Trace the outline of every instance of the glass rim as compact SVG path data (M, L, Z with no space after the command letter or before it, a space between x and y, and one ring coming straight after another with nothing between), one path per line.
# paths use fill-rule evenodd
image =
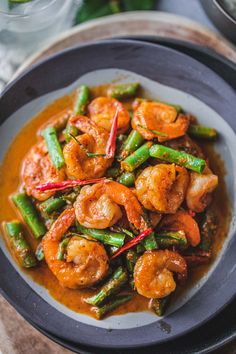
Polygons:
M12 18L28 18L37 15L42 12L46 10L52 6L57 0L52 0L52 1L44 6L38 10L36 10L29 14L20 14L7 12L0 9L0 15L2 14L7 17ZM61 8L63 8L66 4L68 0L65 0ZM71 1L72 3L72 0Z

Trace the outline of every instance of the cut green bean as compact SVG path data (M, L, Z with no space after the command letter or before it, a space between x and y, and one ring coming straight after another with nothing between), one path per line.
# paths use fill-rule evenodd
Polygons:
M158 158L158 159L177 164L178 165L194 171L200 173L202 173L206 166L206 161L189 154L182 151L178 151L159 144L154 144L150 149L150 156Z
M140 85L139 83L127 83L129 84L124 84L114 85L110 87L108 91L108 95L112 97L120 100L128 98L135 96Z
M123 169L127 171L132 172L138 167L146 161L147 161L150 156L150 149L152 145L152 142L147 142L136 150L135 152L130 155L124 160L121 163L122 170Z
M121 158L123 159L125 158L137 149L143 143L144 139L141 134L137 131L136 130L132 130L124 143L122 147Z
M37 239L45 235L46 231L46 228L44 224L41 220L29 197L24 193L20 193L13 196L12 195L12 199L14 203L20 212L27 225L28 225L31 230L33 234Z
M203 125L191 124L190 125L188 129L188 134L193 137L196 138L212 140L216 138L217 136L217 131L213 128L207 127Z
M158 245L155 236L154 232L152 232L146 237L145 238L142 242L146 250L153 250L158 248ZM151 225L149 217L146 211L144 211L143 216L143 217L146 222L149 228Z
M128 271L132 274L134 270L134 267L137 261L138 257L137 251L136 253L135 250L131 249L126 253L126 263Z
M160 248L177 247L183 247L187 246L188 242L184 232L180 230L180 231L173 232L175 231L167 231L157 232L156 231L155 236L157 243Z
M60 243L58 248L57 257L58 260L64 260L64 256L66 251L67 246L70 240L70 237L66 237L68 238L64 238Z
M31 250L30 246L24 236L21 223L19 221L15 220L15 221L8 222L5 224L6 232L7 235L9 240L10 245L13 250L15 255L19 261L20 265L26 268L30 268L35 266L37 263L36 259Z
M96 314L98 318L99 319L103 318L107 313L117 308L121 305L131 300L133 296L129 295L121 295L115 297L108 303L101 307L96 307L95 310Z
M93 296L89 298L85 299L85 302L89 304L94 306L98 306L100 305L112 295L117 293L121 288L123 286L128 282L128 277L126 272L121 266L116 269L116 270L111 277L102 287L98 292L98 293Z
M41 203L39 207L40 211L44 212L48 214L50 214L58 210L64 206L66 205L66 201L62 198L64 197L60 197L54 198L56 197L51 197L45 201Z
M78 232L92 237L101 242L112 246L118 247L118 248L123 246L125 238L125 234L121 233L117 233L106 230L103 230L91 228L87 228L83 226L78 223L76 223L77 229Z
M153 311L159 316L163 316L170 301L170 296L167 296L167 297L159 299L156 298L151 300L151 304L150 306Z
M63 132L65 140L68 144L69 140L70 142L71 136L75 136L76 137L79 133L79 131L75 126L71 125L68 123L66 127Z
M118 179L118 182L128 187L130 187L134 185L135 181L135 174L133 172L129 172L127 170L125 173L124 171Z
M45 129L42 134L43 134L46 144L51 160L56 169L61 169L65 164L63 153L59 141L57 137L57 133L55 128L53 127L49 127Z
M40 242L40 243L37 247L35 253L35 255L38 261L40 261L44 260L45 256L44 257L44 252L42 242Z

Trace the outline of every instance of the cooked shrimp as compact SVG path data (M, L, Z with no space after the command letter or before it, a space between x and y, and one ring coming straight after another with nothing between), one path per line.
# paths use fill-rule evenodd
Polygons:
M158 102L153 102L143 101L137 108L134 113L132 121L132 127L136 130L147 140L152 140L153 138L157 138L159 142L165 141L182 136L186 133L189 125L189 119L185 115L181 114L177 115L176 109L174 107ZM167 136L162 136L152 131L155 130L166 135Z
M165 164L158 164L158 165L145 168L138 177L135 182L136 190L136 194L139 200L143 205L147 209L161 213L175 213L182 203L185 197L186 192L189 181L188 171L185 168L177 166L173 164L169 165Z
M62 182L65 178L65 170L63 169L57 170L53 165L44 142L41 142L34 146L33 146L26 156L23 162L22 169L22 178L25 189L27 194L41 201L46 200L56 192L52 191L46 191L42 192L35 189L40 184L48 182Z
M135 265L134 272L134 279L135 287L138 293L143 296L149 298L162 298L167 296L171 293L176 290L176 284L173 276L173 272L180 274L182 278L186 278L187 272L187 266L185 261L183 257L176 252L171 251L167 250L159 250L155 251L149 251L144 253L138 260Z
M110 132L112 123L116 110L119 109L118 121L117 128L117 133L120 134L125 132L129 127L130 117L128 112L121 102L113 98L105 97L96 98L89 104L88 109L90 116L91 120L95 122L98 126L103 128L109 132Z
M46 262L53 273L57 278L61 285L72 289L89 287L101 280L105 275L108 269L108 257L104 248L100 243L80 237L73 237L69 242L67 252L67 261L62 261L57 259L57 254L60 241L63 235L74 222L75 218L74 208L70 208L64 210L43 239L43 248Z
M164 217L161 221L159 225L159 227L169 231L177 231L182 230L184 231L190 245L194 247L198 245L200 242L200 233L199 228L197 223L189 213L185 211L182 210L178 211L173 215L168 215Z
M111 181L106 181L95 184L91 186L87 186L83 187L74 205L77 220L83 225L90 228L104 229L113 225L122 217L122 212L119 205L124 207L129 221L131 223L139 230L144 230L147 226L143 218L143 210L137 199L130 189L117 182Z
M78 141L71 139L69 143L66 144L63 150L64 157L66 165L67 173L70 178L84 179L89 178L100 177L104 176L106 170L112 163L113 159L102 156L98 156L88 157L86 151L97 154L105 154L106 146L109 137L109 133L104 129L95 125L90 119L84 116L76 115L69 120L70 124L75 126L81 131L86 134L79 135L77 138Z
M218 184L218 176L213 174L209 168L206 168L203 174L200 174L193 172L190 173L190 182L187 191L186 196L186 200L188 208L198 213L203 211L206 207L206 206L210 204L212 197L211 193L214 191Z

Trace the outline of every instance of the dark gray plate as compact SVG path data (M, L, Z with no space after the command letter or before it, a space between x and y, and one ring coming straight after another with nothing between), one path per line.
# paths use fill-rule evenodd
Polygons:
M11 84L5 91L1 100L1 107L0 118L2 123L18 109L35 98L69 85L82 75L95 69L114 68L129 70L160 83L185 92L186 100L192 95L206 104L214 110L214 117L222 116L235 131L236 125L232 118L236 108L235 93L223 80L210 70L191 58L169 49L149 44L143 44L133 41L107 41L91 45L87 45L66 51L36 66ZM2 253L0 263L1 268L0 281L2 292L24 317L45 331L66 341L91 345L99 347L116 348L133 347L164 342L177 337L199 326L209 319L219 311L231 300L235 293L235 285L236 276L234 269L235 240L229 237L227 244L222 252L220 261L209 276L207 281L191 299L180 308L166 316L162 322L158 321L136 328L108 331L102 328L86 325L66 316L40 298L18 274ZM235 136L227 125L217 118L213 125L217 128L218 123L223 128L221 143L227 154L229 173L231 200L235 203L234 194L235 161L233 152ZM231 237L234 232L234 225L231 224ZM163 328L169 328L168 332Z

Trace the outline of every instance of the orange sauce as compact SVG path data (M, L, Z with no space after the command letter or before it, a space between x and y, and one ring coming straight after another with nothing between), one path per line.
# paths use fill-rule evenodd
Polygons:
M72 108L74 94L57 99L52 103L23 127L19 134L17 135L7 151L0 169L0 205L5 207L0 207L0 222L13 220L20 217L10 200L9 196L17 190L21 183L20 177L21 171L21 165L25 155L28 151L36 142L36 137L38 129L53 116L64 109ZM33 280L48 289L49 293L58 301L76 312L83 313L95 317L92 308L83 301L85 297L96 292L92 290L73 290L62 287L43 261L36 267L29 270L24 270ZM208 156L210 156L211 166L216 174L219 176L219 185L215 193L213 204L218 218L219 226L213 247L213 255L212 259L214 260L222 246L224 240L227 235L230 218L230 211L224 178L225 173L223 163L215 152L211 144L207 144L206 148ZM148 299L136 294L133 299L129 303L122 305L119 309L114 311L113 314L148 310ZM209 265L196 268L191 272L185 288L192 286L208 271ZM93 89L93 96L101 95L105 93L105 86ZM27 231L27 237L34 250L38 242Z

